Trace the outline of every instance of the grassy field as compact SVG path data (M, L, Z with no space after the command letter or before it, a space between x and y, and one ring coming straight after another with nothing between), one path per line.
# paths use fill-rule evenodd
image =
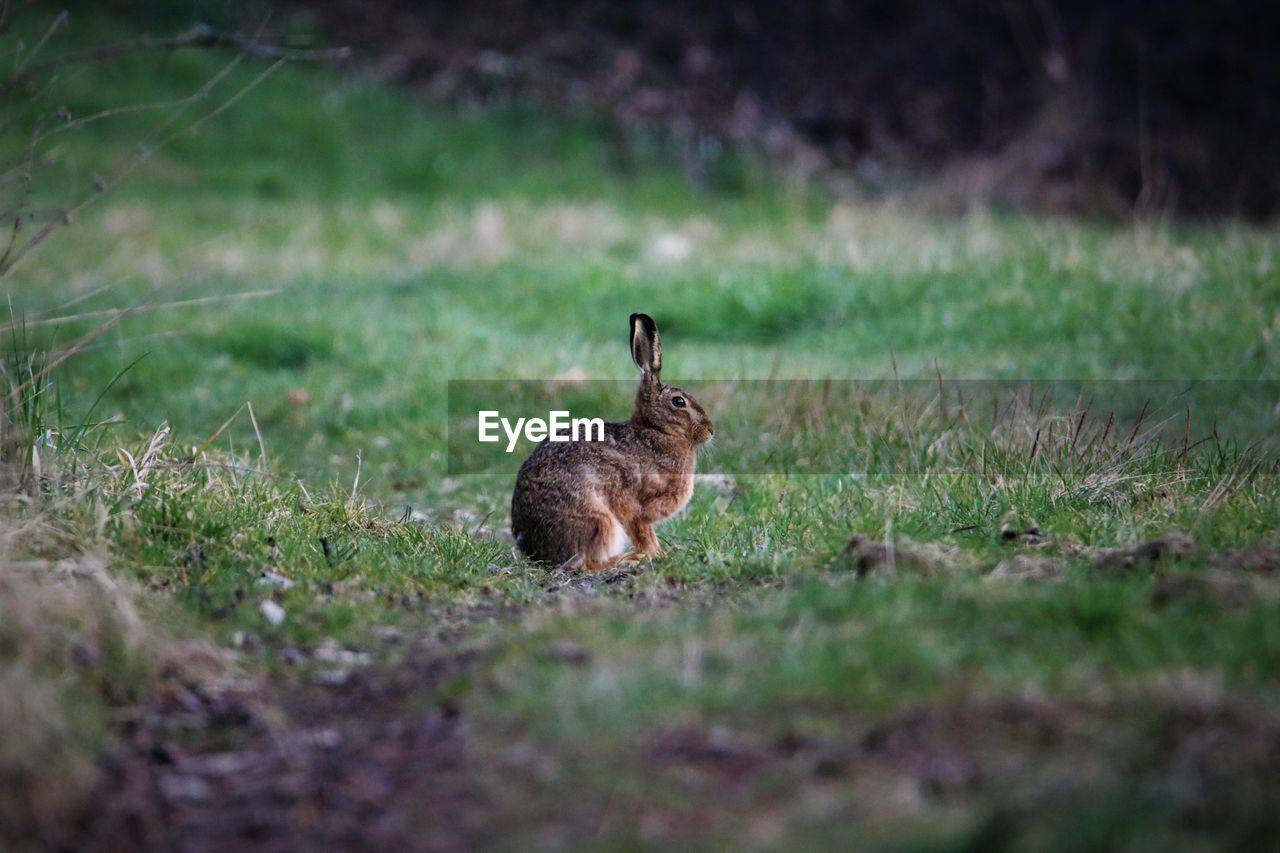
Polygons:
M1202 849L1257 845L1274 833L1280 794L1280 476L1272 445L1280 364L1280 234L1244 225L1105 224L979 212L956 220L784 190L726 154L711 190L691 190L657 144L638 139L635 170L614 168L607 130L590 117L554 117L517 103L482 111L429 109L352 71L287 66L272 72L230 107L171 140L4 277L10 389L122 308L113 326L15 398L4 435L8 487L0 562L0 727L0 817L44 840L102 825L81 804L113 776L93 756L136 751L153 716L187 782L157 785L172 819L219 801L224 781L199 760L258 750L263 731L334 730L343 738L341 776L396 761L370 731L440 717L466 754L441 772L440 811L387 789L379 801L412 844L590 848L658 845L917 849ZM631 379L625 316L647 310L664 331L666 374L691 390L743 380L887 380L875 394L847 384L835 400L764 398L710 409L723 438L686 512L659 531L670 555L659 564L593 578L548 571L517 557L506 526L516 455L470 475L450 474L446 433L449 380ZM188 51L65 70L30 109L82 117L129 104L163 104L65 129L33 166L31 209L73 204L142 140L167 139L251 83L269 66L243 60L203 100L172 106L211 80L231 57ZM1000 385L1002 416L986 419L920 390L960 379L1095 381L1134 402L1147 380L1205 380L1222 413L1181 436L1179 408L1159 412L1178 440L1150 441L1131 410L1041 407ZM803 435L807 474L768 461L755 447ZM300 793L269 820L301 821L310 795ZM246 721L211 711L244 696Z

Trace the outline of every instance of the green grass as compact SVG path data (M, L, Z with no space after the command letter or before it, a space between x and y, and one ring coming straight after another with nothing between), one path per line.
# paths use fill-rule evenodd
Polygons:
M45 457L48 524L67 533L50 555L106 547L113 572L181 610L197 630L285 684L297 676L285 653L333 640L390 666L407 648L379 640L386 626L484 649L472 679L454 686L506 798L514 847L559 815L572 846L771 844L834 846L854 826L867 846L1080 847L1244 843L1266 828L1278 791L1246 758L1202 775L1219 788L1188 806L1161 735L1193 701L1224 716L1280 715L1280 596L1265 577L1233 604L1204 589L1157 605L1152 569L1100 570L1091 549L1129 544L1175 529L1195 537L1196 553L1156 574L1211 578L1210 558L1228 549L1275 545L1280 489L1272 448L1249 449L1229 433L1200 447L1127 445L1119 428L1090 448L1071 439L1074 420L1023 410L996 424L953 420L929 399L905 409L889 385L802 413L747 399L713 412L724 442L707 463L744 476L700 484L688 511L659 531L671 556L633 578L575 579L521 562L503 532L516 458L498 460L484 475L448 475L445 384L452 379L632 378L623 322L633 309L654 314L664 334L667 373L696 394L714 380L785 378L1213 379L1280 380L1277 233L1241 225L1117 225L978 213L954 221L748 185L695 193L655 150L628 176L614 171L601 123L515 105L467 114L431 109L355 73L286 66L225 113L181 136L3 280L12 322L25 325L14 354L66 347L101 318L47 326L47 317L265 290L275 294L132 314L55 372L47 393L69 420L118 420ZM227 57L185 52L66 72L39 106L67 105L74 117L129 103L169 102L201 87ZM986 774L975 786L927 785L909 763L882 756L853 771L846 752L920 707L952 721L942 729ZM38 207L73 199L172 110L68 130L35 175ZM963 721L1027 697L1059 709L1069 740L1056 748L998 720L980 737ZM894 577L860 577L843 546L854 532L897 541L935 576L905 558ZM761 461L763 434L803 437L802 452L853 462L789 478ZM718 770L720 758L652 758L684 736L725 740L750 770ZM1058 580L1017 582L987 575L1019 552L1056 560ZM139 459L160 422L174 431L141 489L119 447ZM788 738L834 750L843 769L829 778L807 767L815 753L772 746ZM1001 542L1002 521L1033 520L1050 539L1043 547ZM245 62L196 111L208 110L263 70ZM1257 387L1240 385L1226 401L1257 412ZM520 766L512 742L551 761ZM578 664L553 651L566 641L587 652ZM264 600L284 608L281 625L264 618ZM80 704L117 702L91 687ZM1251 426L1275 434L1273 410Z

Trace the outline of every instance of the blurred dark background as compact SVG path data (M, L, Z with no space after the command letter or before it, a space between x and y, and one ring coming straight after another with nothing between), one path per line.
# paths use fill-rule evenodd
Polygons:
M690 3L661 0L500 0L485 3L340 0L276 3L116 1L110 4L154 26L211 17L243 27L258 19L285 30L299 20L328 43L353 45L362 69L413 87L430 100L467 108L519 98L563 110L593 111L609 118L618 168L626 169L635 145L659 141L674 152L692 181L712 183L725 151L760 169L862 196L905 196L945 210L990 204L1082 214L1274 217L1280 195L1275 153L1280 148L1280 54L1272 4L1248 0L1221 2L1125 0L1071 2L983 0L944 3L904 0Z

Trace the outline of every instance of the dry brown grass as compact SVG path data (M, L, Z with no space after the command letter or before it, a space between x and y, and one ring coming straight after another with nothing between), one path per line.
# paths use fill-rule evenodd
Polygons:
M6 850L40 846L62 836L98 778L97 756L109 746L113 719L120 710L135 704L168 678L188 683L221 677L226 671L222 657L205 644L184 642L177 636L169 606L125 576L111 570L103 512L85 509L96 504L83 493L94 484L66 484L62 497L36 496L10 490L0 497L0 733L0 847Z

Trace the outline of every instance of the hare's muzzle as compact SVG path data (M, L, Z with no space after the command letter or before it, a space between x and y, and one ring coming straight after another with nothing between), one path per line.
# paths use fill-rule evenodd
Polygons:
M707 442L714 436L715 428L713 422L703 412L699 412L695 421L693 431L693 438L697 444L702 444Z

